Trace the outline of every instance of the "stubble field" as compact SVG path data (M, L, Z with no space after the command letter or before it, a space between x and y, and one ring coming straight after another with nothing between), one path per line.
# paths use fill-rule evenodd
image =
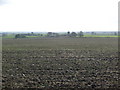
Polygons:
M2 82L3 88L34 88L50 89L78 88L117 88L119 87L118 80L118 38L103 38L105 37L99 38L96 37L92 38L64 38L60 37L62 38L34 38L12 39L3 39L2 63L2 71L3 77Z

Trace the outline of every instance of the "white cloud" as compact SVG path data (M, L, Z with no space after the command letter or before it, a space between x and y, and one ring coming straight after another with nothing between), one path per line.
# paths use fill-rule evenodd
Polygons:
M0 6L8 3L8 0L0 0Z
M10 3L3 6L0 6L0 13L1 11L0 18L0 30L5 31L69 31L67 30L74 31L79 31L81 30L86 31L90 30L91 31L108 31L108 30L112 31L117 30L118 26L117 24L118 10L118 1L112 0L11 0L11 2Z

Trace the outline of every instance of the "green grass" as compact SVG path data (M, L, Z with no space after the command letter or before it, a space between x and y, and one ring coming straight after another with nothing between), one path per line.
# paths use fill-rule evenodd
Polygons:
M84 35L84 37L120 37L120 36L114 35Z
M1 38L15 38L15 35L10 35L12 34L8 35L7 35ZM31 38L40 37L42 36L26 36L26 38Z
M40 37L43 37L41 36L25 36L28 38Z
M10 34L8 35L1 37L3 38L15 38L15 35Z

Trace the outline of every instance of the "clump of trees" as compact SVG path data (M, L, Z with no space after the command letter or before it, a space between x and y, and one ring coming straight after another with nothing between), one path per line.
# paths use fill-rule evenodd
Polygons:
M114 32L114 35L118 35L118 33L116 32Z
M83 37L84 35L82 31L81 30L78 34L75 32L71 32L71 34L68 30L67 35L67 36L76 37L76 36Z
M58 33L48 32L47 35L49 37L58 37L60 35Z
M22 34L17 34L16 33L15 38L26 38L26 36Z
M84 35L82 31L81 32L80 30L79 37L83 37Z
M69 32L68 30L67 35L70 36L70 31Z
M96 35L96 33L95 32L91 32L91 35Z
M76 37L78 35L74 32L72 32L71 35L72 37Z

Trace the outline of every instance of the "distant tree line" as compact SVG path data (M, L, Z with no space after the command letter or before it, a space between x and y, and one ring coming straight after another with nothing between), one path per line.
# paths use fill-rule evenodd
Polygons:
M16 33L15 38L26 38L28 36L34 36L47 37L61 37L65 36L70 37L84 37L84 33L85 35L87 34L82 32L84 31L77 32L79 33L73 32L68 31L66 34L62 34L53 32L47 32L47 34L33 33L33 32L25 34L17 34ZM103 33L89 32L90 33L87 32L88 35L103 35L101 34L106 35L120 35L120 33L118 32L107 33L105 32L106 33L102 32ZM3 35L5 36L4 33Z
M84 35L82 31L78 32L80 33L72 32L70 33L68 30L67 34L63 35L63 34L60 35L59 33L49 32L48 32L46 36L49 37L54 37L65 36L74 37L78 36L79 37L83 37ZM16 33L15 38L26 38L28 36L44 36L41 34L34 34L32 31L31 33L25 34L17 34Z
M31 33L23 34L17 34L16 33L15 38L26 38L28 36L43 36L43 34L34 34L32 31Z
M59 35L59 33L48 32L47 35L49 37L54 37L63 36L76 37L76 36L83 37L84 35L82 31L78 32L80 33L72 32L70 34L70 31L68 31L67 34L61 35Z

